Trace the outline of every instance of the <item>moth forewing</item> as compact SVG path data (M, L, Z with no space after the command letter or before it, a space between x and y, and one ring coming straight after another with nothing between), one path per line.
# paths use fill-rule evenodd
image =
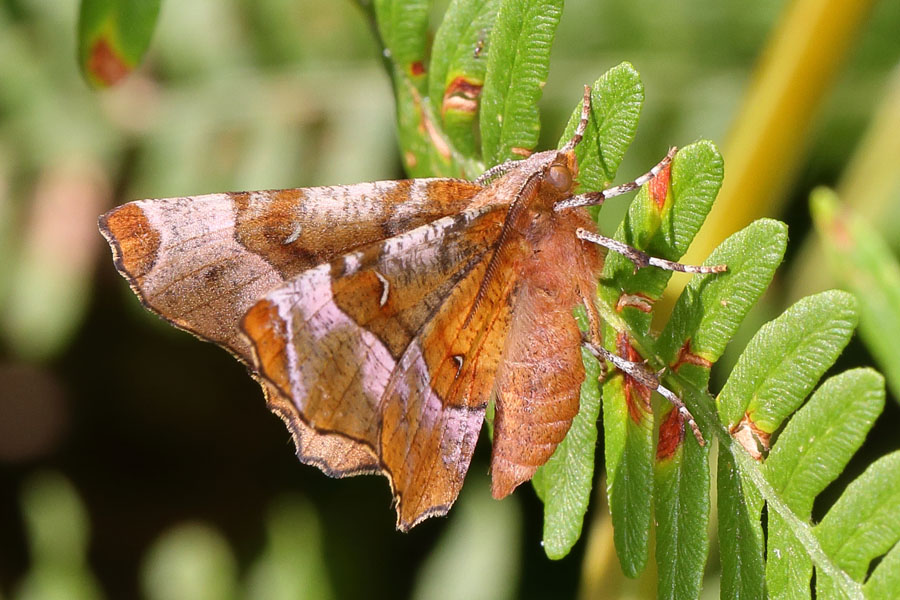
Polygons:
M459 493L480 428L497 361L508 326L501 300L494 311L485 311L467 328L462 323L483 279L489 257L508 209L502 205L488 205L438 220L380 243L374 243L307 271L273 291L251 308L242 322L243 331L254 348L254 364L260 375L295 404L299 418L317 431L341 433L369 447L390 480L397 503L399 528L407 529L426 517L446 513ZM499 283L488 291L491 298L503 296ZM381 302L385 280L389 286L388 300Z
M249 348L238 335L238 321L263 295L298 274L360 246L384 240L446 216L459 214L483 188L471 182L448 179L421 179L311 188L213 194L198 196L134 201L115 208L100 217L99 228L113 250L116 267L147 308L176 326L229 349L243 361L250 363Z

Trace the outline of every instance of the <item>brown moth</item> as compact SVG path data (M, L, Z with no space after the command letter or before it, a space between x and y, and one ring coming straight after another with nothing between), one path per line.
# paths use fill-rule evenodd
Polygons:
M491 468L493 497L503 498L534 475L564 438L579 407L579 391L585 376L580 350L583 340L571 311L577 303L586 306L592 327L586 347L627 372L637 383L667 392L647 369L606 352L599 344L600 318L593 301L606 247L623 253L638 266L651 265L694 272L716 272L725 267L691 267L654 258L602 236L584 208L641 186L669 167L673 152L652 170L635 181L599 192L575 195L576 152L590 115L590 89L586 86L581 120L572 140L563 147L492 168L474 182L450 179L424 179L136 201L121 206L100 217L100 229L112 248L116 266L146 307L179 328L224 347L249 366L263 388L269 407L285 421L292 434L300 460L336 477L382 472L391 482L401 531L449 510L462 486L490 399L494 397L496 412ZM703 443L698 429L681 401L670 392L666 393Z

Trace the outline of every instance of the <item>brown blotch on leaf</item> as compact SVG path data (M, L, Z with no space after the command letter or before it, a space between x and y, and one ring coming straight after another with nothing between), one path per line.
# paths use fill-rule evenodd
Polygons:
M654 201L660 211L664 208L668 193L670 181L671 169L671 163L665 166L649 183L649 191L651 199Z
M124 62L116 53L105 37L99 37L90 48L88 59L88 70L92 74L106 86L112 86L130 73L131 67Z
M441 112L443 116L448 110L452 110L460 112L476 113L478 106L477 100L481 93L483 85L460 76L454 79L447 87L443 97Z
M479 104L474 100L459 96L451 96L443 100L441 112L442 112L442 117L446 112L451 111L474 114L477 110Z
M669 411L667 416L660 426L659 437L656 456L657 460L665 460L672 457L676 452L683 441L685 428L683 420L677 408Z
M416 109L419 122L417 128L420 132L426 133L430 139L432 144L440 156L445 160L449 161L451 157L451 149L427 115L422 106L422 99L418 92L413 89L413 101Z
M520 147L514 147L510 149L511 153L527 158L532 155L533 151L529 149Z
M150 224L140 207L132 203L110 211L100 218L100 229L113 246L116 267L126 272L132 278L141 278L149 272L157 259L160 242L160 235Z
M423 114L423 123L433 145L441 157L449 161L451 157L451 151L448 144L434 126L431 120L429 119Z
M631 419L638 425L643 419L643 414L651 412L651 399L652 391L627 374L623 373L623 387L627 408ZM624 333L618 333L617 338L617 354L626 359L633 362L641 362L643 359L630 343Z
M731 427L729 432L736 441L757 461L761 461L764 455L770 448L770 442L771 434L760 429L752 419L748 411L739 423Z
M712 367L712 362L705 358L691 352L690 347L690 339L687 339L680 349L677 358L670 366L673 371L677 371L683 364L690 364L709 369Z
M616 302L616 312L622 312L627 307L631 307L646 313L650 313L652 309L654 301L653 299L643 294L627 294L623 293Z

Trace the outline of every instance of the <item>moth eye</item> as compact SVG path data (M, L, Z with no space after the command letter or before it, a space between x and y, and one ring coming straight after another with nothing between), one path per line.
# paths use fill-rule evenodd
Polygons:
M552 185L560 191L568 191L572 185L572 175L569 169L563 165L555 164L550 167L547 176L547 178Z

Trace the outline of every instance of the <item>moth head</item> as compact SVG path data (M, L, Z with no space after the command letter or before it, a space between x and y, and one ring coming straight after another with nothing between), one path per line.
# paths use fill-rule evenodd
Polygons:
M576 185L575 177L577 173L577 166L574 151L558 152L553 161L549 163L545 169L543 178L548 191L560 197L568 197L572 194Z

